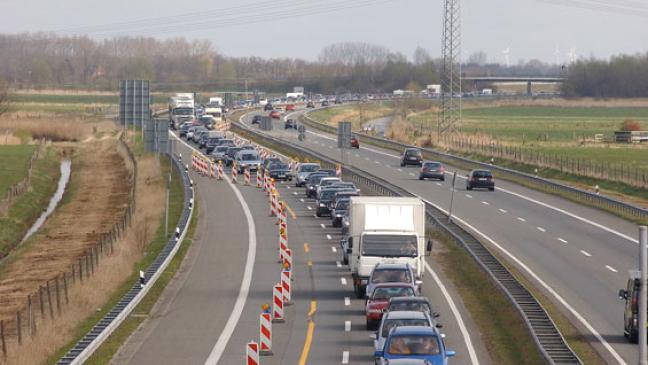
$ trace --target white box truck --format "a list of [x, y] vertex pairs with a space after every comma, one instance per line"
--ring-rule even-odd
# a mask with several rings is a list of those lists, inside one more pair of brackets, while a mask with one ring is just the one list
[[178, 129], [184, 122], [195, 120], [195, 107], [193, 95], [192, 93], [178, 93], [169, 98], [169, 104], [168, 108], [169, 118], [171, 125], [174, 129]]
[[359, 299], [364, 297], [368, 278], [375, 265], [381, 263], [408, 263], [413, 269], [419, 281], [424, 273], [425, 256], [429, 255], [431, 248], [431, 242], [426, 242], [425, 233], [425, 204], [419, 198], [395, 197], [351, 197], [349, 211], [350, 222], [348, 237], [343, 245], [348, 258], [350, 269], [352, 273], [355, 294]]

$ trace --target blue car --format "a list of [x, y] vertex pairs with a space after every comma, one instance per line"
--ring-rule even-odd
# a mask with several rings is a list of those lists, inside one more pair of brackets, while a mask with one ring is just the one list
[[450, 350], [446, 350], [444, 342], [441, 335], [437, 329], [433, 327], [426, 327], [404, 326], [393, 328], [390, 332], [385, 342], [384, 348], [375, 352], [375, 360], [376, 364], [385, 364], [397, 359], [410, 359], [425, 360], [431, 365], [448, 365], [448, 358], [455, 356], [455, 352]]

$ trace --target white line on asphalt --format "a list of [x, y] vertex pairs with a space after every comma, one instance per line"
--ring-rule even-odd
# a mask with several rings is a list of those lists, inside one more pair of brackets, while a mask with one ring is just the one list
[[473, 197], [469, 194], [465, 194], [465, 195], [467, 198], [471, 198]]
[[287, 189], [291, 189], [291, 187], [289, 186], [287, 186]]
[[565, 244], [569, 243], [568, 242], [568, 241], [562, 238], [557, 238], [557, 240]]
[[307, 206], [308, 211], [309, 210], [312, 210], [312, 207], [311, 206]]
[[580, 250], [580, 253], [584, 255], [584, 256], [591, 257], [592, 255], [586, 251], [582, 250]]
[[365, 160], [369, 161], [371, 159], [369, 157], [365, 157]]
[[320, 224], [321, 228], [324, 229], [326, 228], [325, 224], [321, 223], [323, 224]]
[[350, 332], [351, 330], [351, 321], [345, 321], [345, 332]]
[[415, 174], [410, 172], [409, 175], [411, 176], [415, 176]]
[[298, 194], [298, 192], [293, 192], [293, 193], [296, 197]]
[[546, 232], [546, 229], [542, 227], [538, 227], [540, 226], [536, 227], [539, 231], [544, 232]]
[[402, 169], [398, 168], [397, 171], [402, 172]]
[[339, 269], [340, 267], [341, 269], [342, 265], [340, 261], [336, 261], [336, 265]]
[[360, 157], [360, 155], [356, 153], [355, 155], [356, 157]]
[[345, 297], [344, 300], [344, 305], [346, 306], [350, 306], [351, 302], [349, 297]]
[[312, 216], [317, 219], [318, 218], [316, 214], [313, 214]]
[[485, 201], [482, 201], [482, 204], [487, 205], [489, 205], [489, 203]]
[[332, 238], [330, 234], [327, 234], [326, 237], [328, 240], [331, 240]]
[[376, 164], [380, 164], [380, 162], [376, 160], [375, 162]]
[[337, 248], [335, 246], [331, 246], [331, 248], [332, 252], [336, 253], [337, 252]]
[[618, 270], [608, 265], [604, 266], [607, 267], [605, 268], [615, 273], [619, 272], [618, 271]]
[[526, 222], [526, 219], [525, 219], [521, 217], [517, 217], [517, 221], [518, 220], [522, 222]]
[[[559, 294], [549, 285], [543, 280], [523, 262], [494, 240], [465, 221], [453, 214], [454, 219], [459, 222], [491, 243], [495, 247], [506, 255], [510, 259], [525, 271], [560, 303], [597, 339], [619, 364], [624, 365], [628, 365], [625, 361], [616, 351], [586, 319], [578, 312]], [[448, 215], [448, 211], [439, 206], [419, 196], [418, 197]], [[426, 269], [430, 266], [426, 264]]]
[[[232, 189], [243, 210], [247, 222], [248, 230], [248, 251], [242, 280], [238, 296], [228, 319], [217, 341], [204, 364], [216, 365], [220, 359], [233, 333], [242, 314], [250, 289], [256, 255], [256, 229], [253, 218], [248, 205], [237, 187], [232, 184], [228, 179], [224, 179]], [[182, 140], [178, 139], [186, 146], [199, 153], [201, 153], [192, 147]]]
[[344, 277], [340, 279], [341, 283], [341, 285], [346, 286], [347, 284], [347, 282], [346, 277], [345, 279]]
[[504, 214], [508, 213], [507, 212], [506, 210], [500, 208], [499, 211]]
[[300, 202], [304, 203], [306, 201], [302, 198], [300, 198]]
[[441, 186], [442, 186], [442, 184], [438, 182], [436, 182], [436, 185]]
[[349, 351], [344, 351], [342, 355], [342, 364], [348, 364], [349, 362]]

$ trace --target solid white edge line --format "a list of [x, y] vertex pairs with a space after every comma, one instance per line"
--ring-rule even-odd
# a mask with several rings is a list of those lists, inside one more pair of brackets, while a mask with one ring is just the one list
[[[217, 365], [235, 329], [244, 309], [247, 298], [249, 294], [256, 254], [256, 230], [253, 218], [250, 209], [238, 188], [231, 183], [228, 179], [224, 179], [232, 189], [240, 203], [245, 215], [248, 227], [248, 250], [244, 272], [239, 293], [231, 313], [217, 341], [205, 362], [208, 365]], [[182, 144], [199, 153], [196, 149], [180, 139], [178, 139]]]
[[[559, 294], [524, 263], [498, 243], [462, 219], [453, 214], [453, 219], [459, 222], [469, 229], [476, 233], [482, 237], [503, 253], [511, 260], [525, 271], [548, 292], [575, 317], [601, 344], [614, 358], [620, 365], [628, 365], [623, 359], [589, 322], [578, 312]], [[448, 212], [439, 206], [417, 195], [418, 197], [448, 215]]]

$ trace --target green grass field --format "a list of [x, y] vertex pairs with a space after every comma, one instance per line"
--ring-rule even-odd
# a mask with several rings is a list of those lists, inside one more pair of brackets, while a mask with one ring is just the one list
[[11, 186], [19, 182], [25, 178], [27, 174], [30, 160], [37, 146], [35, 145], [2, 145], [0, 148], [0, 161], [3, 161], [0, 165], [0, 199], [4, 198], [6, 193]]
[[352, 123], [352, 128], [356, 130], [361, 128], [361, 122], [365, 122], [369, 120], [383, 117], [391, 115], [394, 113], [394, 109], [388, 105], [371, 103], [366, 103], [359, 106], [355, 104], [332, 108], [328, 108], [312, 112], [311, 117], [318, 121], [336, 126], [340, 120], [349, 121]]

